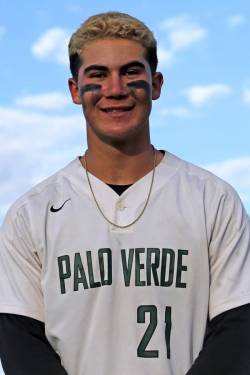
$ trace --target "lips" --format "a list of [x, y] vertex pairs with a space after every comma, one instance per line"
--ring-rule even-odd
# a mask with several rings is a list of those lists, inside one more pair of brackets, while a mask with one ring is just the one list
[[131, 106], [121, 106], [117, 107], [109, 107], [101, 108], [102, 111], [106, 113], [118, 113], [127, 112], [133, 109], [135, 107]]

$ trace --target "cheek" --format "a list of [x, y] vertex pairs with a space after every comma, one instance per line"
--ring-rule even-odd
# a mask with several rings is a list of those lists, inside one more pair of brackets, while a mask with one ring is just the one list
[[129, 89], [132, 96], [139, 101], [140, 101], [150, 106], [151, 107], [152, 96], [151, 87], [149, 83], [147, 81], [143, 80], [136, 80], [138, 81], [133, 81], [127, 84], [127, 86]]
[[89, 93], [87, 92], [94, 94], [92, 93], [96, 94], [100, 92], [102, 88], [102, 86], [98, 84], [85, 84], [80, 87], [80, 94], [82, 97], [85, 93]]
[[127, 84], [127, 86], [130, 90], [132, 93], [136, 93], [137, 90], [143, 90], [147, 97], [151, 97], [151, 87], [149, 83], [147, 81], [143, 80], [135, 80], [137, 81], [133, 81]]
[[79, 92], [80, 90], [80, 94], [82, 102], [83, 107], [85, 108], [89, 105], [94, 104], [98, 101], [101, 96], [101, 92], [102, 86], [98, 84], [87, 84], [81, 86]]

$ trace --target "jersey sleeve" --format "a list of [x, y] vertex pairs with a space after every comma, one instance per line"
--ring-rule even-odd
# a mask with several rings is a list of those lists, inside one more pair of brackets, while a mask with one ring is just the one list
[[250, 326], [250, 305], [248, 304], [225, 312], [217, 316], [212, 321], [208, 323], [208, 328], [203, 347], [193, 365], [186, 375], [233, 375], [245, 375], [250, 373], [250, 363], [249, 356], [250, 338], [249, 334]]
[[60, 358], [46, 338], [44, 323], [41, 322], [28, 317], [24, 317], [20, 315], [8, 314], [0, 314], [0, 355], [3, 368], [6, 374], [33, 375], [67, 375], [67, 374], [61, 363]]
[[209, 313], [210, 319], [226, 311], [248, 303], [250, 302], [250, 220], [236, 192], [230, 186], [226, 192], [221, 195], [217, 205], [211, 230], [211, 236], [209, 246], [210, 278], [210, 290]]
[[42, 267], [33, 241], [29, 222], [23, 213], [11, 209], [7, 215], [0, 232], [0, 312], [5, 313], [9, 313], [21, 315], [44, 321], [44, 317], [43, 298], [41, 284], [41, 277]]

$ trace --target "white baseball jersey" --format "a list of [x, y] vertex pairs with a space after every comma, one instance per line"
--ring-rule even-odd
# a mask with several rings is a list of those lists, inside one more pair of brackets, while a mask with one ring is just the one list
[[[225, 311], [250, 302], [250, 225], [245, 211], [235, 191], [227, 184], [210, 173], [192, 165], [166, 152], [164, 158], [156, 168], [152, 194], [144, 214], [133, 226], [126, 229], [119, 229], [106, 222], [97, 208], [90, 191], [84, 170], [78, 158], [63, 169], [34, 188], [15, 203], [8, 213], [2, 228], [0, 247], [0, 311], [28, 316], [45, 322], [47, 338], [61, 358], [62, 363], [69, 375], [183, 375], [189, 369], [202, 348], [208, 316], [212, 318]], [[140, 213], [147, 197], [152, 174], [150, 172], [130, 187], [120, 196], [99, 179], [90, 174], [91, 182], [97, 199], [107, 217], [120, 225], [125, 225], [133, 221]]]

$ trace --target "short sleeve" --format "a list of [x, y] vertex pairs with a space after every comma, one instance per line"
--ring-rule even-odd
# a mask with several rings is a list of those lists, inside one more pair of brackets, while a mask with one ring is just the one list
[[41, 264], [33, 242], [29, 223], [23, 214], [10, 210], [7, 215], [0, 232], [0, 312], [5, 313], [11, 313], [25, 316], [44, 321], [44, 317], [43, 298], [41, 286]]
[[231, 187], [225, 193], [221, 195], [217, 205], [216, 213], [213, 226], [209, 248], [210, 274], [210, 292], [209, 311], [210, 319], [225, 311], [245, 304], [250, 303], [250, 220], [236, 192]]

